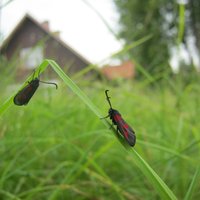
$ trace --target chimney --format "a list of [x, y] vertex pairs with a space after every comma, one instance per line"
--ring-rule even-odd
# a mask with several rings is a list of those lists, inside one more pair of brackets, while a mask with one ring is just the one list
[[60, 38], [60, 31], [53, 31], [52, 33], [55, 37]]
[[42, 27], [47, 31], [50, 31], [49, 22], [50, 21], [45, 21], [41, 23]]

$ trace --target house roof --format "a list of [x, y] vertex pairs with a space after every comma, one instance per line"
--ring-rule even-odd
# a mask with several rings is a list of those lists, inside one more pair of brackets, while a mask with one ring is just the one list
[[52, 32], [44, 27], [43, 25], [36, 20], [31, 16], [28, 14], [26, 14], [17, 25], [11, 33], [4, 41], [0, 47], [0, 51], [6, 47], [12, 39], [17, 32], [21, 29], [26, 22], [28, 20], [35, 24], [38, 27], [43, 31], [51, 38], [55, 40], [59, 43], [65, 48], [69, 49], [74, 54], [89, 65], [91, 62], [78, 53], [69, 45], [64, 42]]

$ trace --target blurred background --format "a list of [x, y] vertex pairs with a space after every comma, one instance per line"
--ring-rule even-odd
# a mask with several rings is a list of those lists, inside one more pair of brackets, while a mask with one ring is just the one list
[[[200, 184], [198, 180], [190, 195], [186, 198], [186, 194], [194, 177], [198, 178], [200, 142], [199, 130], [200, 108], [199, 88], [200, 58], [200, 0], [177, 0], [173, 1], [155, 0], [146, 1], [126, 0], [122, 1], [116, 0], [76, 0], [72, 1], [22, 0], [0, 0], [0, 104], [17, 92], [20, 86], [39, 64], [45, 59], [54, 59], [64, 71], [83, 91], [101, 111], [103, 115], [107, 115], [109, 107], [105, 97], [104, 90], [109, 89], [113, 107], [117, 109], [136, 132], [137, 138], [135, 149], [158, 174], [174, 193], [178, 199], [196, 199], [200, 198]], [[58, 91], [53, 87], [42, 84], [27, 106], [20, 107], [12, 106], [0, 119], [0, 199], [151, 199], [162, 199], [149, 180], [143, 175], [143, 171], [136, 166], [133, 155], [120, 144], [112, 134], [81, 100], [71, 92], [50, 67], [39, 77], [45, 81], [55, 81], [58, 85]]]

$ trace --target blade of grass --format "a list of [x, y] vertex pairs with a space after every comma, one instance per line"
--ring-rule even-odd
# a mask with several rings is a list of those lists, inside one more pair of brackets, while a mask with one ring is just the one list
[[115, 58], [115, 57], [117, 58], [119, 56], [124, 55], [129, 51], [141, 45], [152, 38], [152, 35], [150, 34], [148, 35], [143, 37], [139, 39], [138, 40], [131, 43], [127, 45], [123, 46], [123, 48], [122, 49], [118, 51], [113, 53], [107, 57], [102, 60], [97, 64], [101, 66], [102, 64], [104, 65], [106, 61], [112, 59], [110, 58]]
[[[99, 176], [100, 176], [100, 173], [105, 181], [106, 179], [107, 181], [112, 188], [117, 194], [119, 199], [124, 199], [120, 191], [121, 191], [120, 187], [113, 182], [106, 174], [101, 168], [95, 161], [95, 160], [103, 154], [105, 153], [113, 146], [114, 142], [112, 141], [103, 146], [93, 155], [89, 157], [87, 157], [87, 160], [79, 169], [72, 177], [67, 179], [67, 183], [70, 183], [81, 175], [81, 173], [82, 173], [89, 170], [90, 172], [89, 166], [91, 165], [99, 172]], [[80, 148], [79, 150], [82, 155], [83, 153], [81, 149]]]
[[[6, 197], [9, 197], [8, 198], [9, 199], [17, 200], [21, 200], [23, 199], [19, 198], [13, 194], [10, 193], [4, 190], [0, 189], [0, 194], [2, 194]], [[2, 197], [2, 196], [1, 195], [1, 197]], [[6, 198], [5, 198], [6, 199], [8, 199]], [[3, 199], [4, 199], [4, 198], [3, 198]]]
[[[59, 173], [60, 169], [69, 165], [72, 165], [71, 169], [74, 168], [77, 163], [70, 163], [67, 161], [60, 163], [55, 169], [51, 171], [45, 179], [44, 181], [43, 181], [36, 187], [32, 190], [30, 192], [29, 196], [26, 197], [27, 200], [32, 199], [33, 197], [39, 189], [44, 187], [46, 182], [51, 179], [51, 177], [55, 175], [57, 173]], [[74, 143], [71, 142], [71, 140], [66, 140], [68, 141], [64, 141], [66, 146], [71, 146], [71, 148], [74, 148], [77, 152], [78, 155], [79, 153], [82, 157], [84, 155], [85, 151], [82, 151], [78, 146], [74, 146]], [[64, 179], [63, 178], [62, 184], [66, 185], [66, 184], [70, 182], [70, 183], [72, 182], [68, 180], [70, 177], [68, 172], [67, 177], [68, 177], [67, 181]], [[74, 178], [78, 172], [74, 174], [72, 173], [71, 173], [73, 177], [69, 180], [75, 179]], [[80, 136], [80, 135], [76, 137], [81, 137], [87, 136], [89, 135], [83, 134]], [[80, 167], [76, 169], [79, 171], [83, 168], [81, 167]], [[99, 136], [101, 135], [97, 135], [97, 137]], [[59, 188], [55, 188], [58, 189], [59, 191]], [[74, 137], [73, 140], [75, 139]], [[91, 133], [90, 134], [91, 136]], [[98, 141], [98, 138], [97, 139]]]
[[124, 46], [123, 49], [119, 51], [112, 54], [111, 57], [115, 57], [120, 56], [127, 53], [129, 51], [141, 45], [152, 38], [153, 35], [151, 34], [148, 35], [141, 38], [136, 41], [133, 42], [129, 44]]
[[179, 6], [179, 21], [178, 32], [178, 36], [177, 41], [179, 45], [183, 40], [184, 33], [185, 27], [185, 5], [182, 3], [180, 3]]
[[[78, 170], [82, 168], [81, 167], [84, 161], [87, 160], [87, 157], [89, 153], [95, 144], [97, 139], [97, 137], [93, 142], [84, 152], [81, 156], [79, 160], [78, 159], [75, 165], [74, 165], [63, 179], [61, 183], [64, 184], [65, 182], [69, 182], [70, 181], [66, 181], [69, 179], [74, 176], [73, 175], [76, 171], [80, 171]], [[58, 191], [59, 193], [59, 188], [55, 190], [54, 190], [50, 196], [49, 195], [49, 200], [52, 200], [57, 199]]]
[[166, 147], [151, 143], [147, 142], [142, 142], [144, 141], [137, 140], [137, 143], [147, 146], [151, 148], [157, 149], [164, 152], [171, 154], [175, 156], [183, 159], [190, 162], [197, 162], [195, 163], [199, 162], [186, 155], [182, 154], [181, 153], [177, 151]]
[[124, 197], [120, 194], [123, 194], [128, 200], [131, 196], [131, 194], [130, 194], [124, 190], [113, 181], [112, 180], [106, 173], [95, 161], [95, 160], [97, 157], [95, 154], [94, 157], [89, 159], [88, 161], [89, 163], [87, 164], [91, 164], [98, 173], [98, 174], [94, 172], [92, 172], [89, 168], [83, 169], [87, 172], [89, 171], [90, 176], [97, 175], [96, 178], [100, 178], [98, 179], [105, 184], [110, 186], [111, 187], [116, 191], [118, 196], [120, 199], [124, 199]]
[[9, 174], [9, 171], [13, 171], [10, 169], [14, 168], [14, 166], [17, 160], [21, 153], [22, 154], [24, 152], [27, 147], [26, 145], [25, 147], [19, 150], [19, 152], [16, 152], [16, 154], [12, 161], [10, 162], [4, 170], [2, 174], [1, 173], [0, 183], [0, 187], [3, 188], [4, 186], [4, 182], [5, 182], [7, 178], [7, 174]]
[[9, 178], [15, 174], [17, 173], [15, 172], [22, 170], [26, 167], [31, 165], [34, 162], [38, 160], [43, 158], [44, 156], [49, 154], [54, 151], [55, 151], [55, 149], [59, 148], [67, 144], [64, 142], [63, 142], [59, 144], [55, 146], [54, 146], [51, 148], [45, 151], [40, 155], [37, 155], [31, 158], [26, 162], [17, 168], [15, 168], [11, 171], [10, 171], [6, 174], [4, 176], [4, 180], [8, 179]]
[[145, 176], [152, 184], [152, 186], [156, 189], [159, 194], [161, 198], [161, 199], [172, 200], [177, 200], [176, 196], [173, 193], [163, 181], [157, 174], [148, 164], [136, 151], [134, 148], [131, 153], [132, 153], [135, 155], [131, 157], [134, 162], [142, 172]]
[[89, 65], [83, 69], [79, 71], [74, 75], [73, 74], [72, 79], [79, 79], [79, 78], [84, 76], [86, 74], [92, 70], [96, 70], [97, 72], [98, 68], [97, 65], [91, 64]]
[[139, 62], [137, 62], [134, 58], [133, 63], [137, 64], [136, 65], [136, 69], [141, 73], [147, 78], [149, 82], [154, 82], [155, 81], [155, 77], [153, 77], [149, 72], [148, 73], [146, 69], [145, 71], [145, 69], [141, 64], [140, 66]]
[[[131, 196], [132, 195], [127, 192], [123, 190], [117, 185], [115, 184], [114, 186], [113, 183], [110, 179], [110, 178], [103, 176], [99, 173], [99, 170], [98, 173], [94, 171], [91, 169], [87, 169], [89, 168], [85, 169], [85, 173], [86, 173], [97, 180], [98, 180], [104, 184], [105, 186], [109, 186], [109, 188], [112, 187], [114, 191], [115, 190], [117, 192], [118, 198], [116, 199], [122, 199], [122, 200], [126, 198], [122, 197], [124, 196], [128, 197], [126, 199], [129, 199]], [[97, 168], [97, 166], [96, 168], [94, 164], [93, 163], [93, 168], [94, 166], [96, 170]]]
[[[35, 188], [28, 190], [18, 195], [22, 198], [25, 199], [26, 199], [26, 196], [30, 194], [35, 192], [40, 193], [47, 191], [50, 192], [58, 189], [59, 190], [69, 190], [73, 191], [78, 194], [87, 198], [89, 198], [86, 193], [82, 191], [73, 185], [61, 184], [57, 184], [59, 185], [54, 185], [46, 186], [39, 188], [35, 189]], [[31, 198], [34, 199], [36, 198]]]
[[100, 118], [104, 117], [101, 115], [99, 110], [91, 101], [82, 91], [66, 74], [64, 72], [54, 60], [47, 60], [51, 66], [59, 76], [73, 92], [88, 106], [99, 118]]
[[200, 171], [200, 167], [199, 165], [194, 175], [190, 185], [187, 192], [185, 197], [184, 200], [188, 200], [192, 199], [192, 196], [194, 192], [195, 188], [198, 182], [199, 183], [198, 179], [199, 181]]
[[[57, 172], [58, 174], [60, 170], [65, 167], [71, 164], [71, 165], [74, 163], [70, 163], [67, 161], [65, 161], [59, 164], [58, 165], [58, 166], [49, 173], [47, 177], [45, 177], [45, 179], [35, 187], [29, 191], [27, 191], [25, 192], [26, 198], [26, 200], [33, 199], [33, 196], [37, 194], [38, 191], [42, 190], [42, 188], [44, 188], [46, 183], [50, 180], [51, 180], [52, 176], [54, 176]], [[20, 196], [23, 196], [24, 194], [25, 193], [21, 193]]]

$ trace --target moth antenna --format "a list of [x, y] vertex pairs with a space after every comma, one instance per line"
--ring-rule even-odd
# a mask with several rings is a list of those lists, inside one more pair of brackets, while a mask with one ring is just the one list
[[52, 82], [47, 82], [39, 80], [39, 82], [41, 82], [47, 84], [52, 84], [56, 86], [56, 90], [58, 88], [57, 84]]
[[112, 107], [110, 100], [110, 97], [108, 95], [108, 91], [110, 90], [105, 90], [105, 92], [106, 98], [110, 106], [111, 109]]

